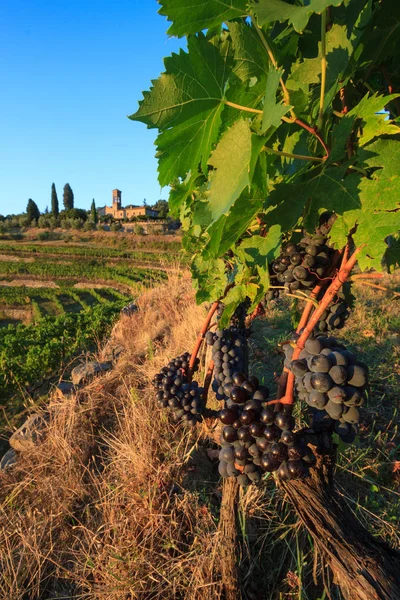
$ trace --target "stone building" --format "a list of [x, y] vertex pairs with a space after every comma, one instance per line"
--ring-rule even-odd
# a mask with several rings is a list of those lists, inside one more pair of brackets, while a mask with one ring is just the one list
[[152, 217], [158, 217], [159, 212], [146, 206], [127, 205], [126, 207], [122, 207], [121, 202], [121, 191], [115, 188], [112, 192], [112, 207], [107, 206], [98, 209], [99, 216], [112, 216], [116, 220], [130, 219], [137, 216]]

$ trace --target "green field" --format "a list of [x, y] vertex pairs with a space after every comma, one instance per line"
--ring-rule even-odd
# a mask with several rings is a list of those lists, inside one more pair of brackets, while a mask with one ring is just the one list
[[72, 242], [64, 241], [0, 243], [0, 396], [8, 414], [17, 412], [29, 387], [60, 372], [80, 352], [93, 350], [98, 342], [107, 335], [123, 307], [134, 300], [143, 289], [155, 285], [167, 278], [167, 266], [178, 262], [180, 241], [150, 240], [146, 247], [146, 238], [134, 238], [134, 248], [127, 248], [127, 240], [110, 233], [107, 238], [91, 236], [90, 243], [83, 243], [83, 237]]

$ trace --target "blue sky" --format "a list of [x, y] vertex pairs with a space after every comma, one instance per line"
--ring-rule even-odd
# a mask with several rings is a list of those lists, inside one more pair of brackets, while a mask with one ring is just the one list
[[178, 49], [183, 41], [167, 37], [168, 21], [157, 13], [159, 6], [155, 0], [137, 1], [129, 0], [1, 0], [0, 5], [0, 214], [24, 212], [29, 198], [35, 200], [41, 211], [50, 206], [51, 184], [55, 182], [61, 206], [63, 186], [68, 182], [74, 191], [76, 207], [89, 208], [93, 197], [98, 206], [111, 203], [111, 190], [116, 187], [122, 190], [122, 204], [141, 204], [146, 197], [148, 205], [168, 196], [168, 189], [161, 190], [157, 180], [157, 165], [154, 157], [156, 130], [148, 130], [144, 124], [130, 121], [126, 116], [136, 111], [141, 92], [149, 88], [151, 79], [156, 78], [163, 69], [163, 57]]

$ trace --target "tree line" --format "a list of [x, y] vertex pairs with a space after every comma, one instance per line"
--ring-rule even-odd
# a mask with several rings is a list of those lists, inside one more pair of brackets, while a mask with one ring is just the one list
[[[55, 184], [52, 182], [51, 191], [51, 195], [50, 212], [46, 206], [46, 210], [42, 214], [36, 202], [31, 198], [28, 201], [25, 214], [19, 215], [9, 215], [6, 217], [0, 215], [1, 228], [18, 227], [25, 227], [29, 226], [53, 229], [57, 227], [72, 229], [76, 228], [95, 229], [99, 224], [99, 222], [111, 222], [112, 218], [108, 215], [105, 217], [99, 217], [98, 210], [96, 206], [95, 199], [92, 200], [91, 206], [89, 211], [83, 209], [75, 208], [74, 203], [74, 193], [69, 183], [64, 185], [62, 198], [63, 208], [61, 211], [57, 192]], [[169, 208], [168, 201], [160, 199], [153, 205], [149, 207], [159, 212], [159, 218], [164, 219], [168, 218]], [[117, 222], [112, 225], [121, 227], [121, 223]], [[145, 200], [142, 205], [147, 205]], [[135, 220], [140, 218], [136, 217]]]
[[[74, 196], [73, 191], [69, 183], [66, 183], [63, 189], [63, 202], [65, 211], [68, 211], [74, 208]], [[41, 213], [36, 203], [31, 199], [29, 198], [26, 211], [27, 217], [30, 221], [34, 220], [38, 221]], [[51, 194], [51, 214], [58, 219], [60, 213], [58, 197], [55, 185], [56, 184], [52, 183]], [[95, 207], [94, 198], [92, 204], [92, 208], [96, 214], [96, 220], [97, 218], [97, 212]]]

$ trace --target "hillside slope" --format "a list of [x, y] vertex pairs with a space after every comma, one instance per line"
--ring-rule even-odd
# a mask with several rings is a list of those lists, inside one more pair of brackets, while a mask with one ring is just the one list
[[[102, 600], [141, 599], [224, 599], [221, 536], [219, 525], [222, 488], [218, 475], [210, 421], [192, 430], [169, 424], [166, 415], [156, 407], [151, 382], [154, 373], [172, 358], [192, 347], [206, 309], [195, 305], [190, 280], [170, 274], [168, 283], [148, 291], [138, 300], [139, 311], [131, 317], [122, 317], [114, 329], [111, 343], [126, 348], [114, 369], [65, 399], [50, 398], [48, 425], [42, 443], [20, 457], [14, 466], [0, 473], [0, 598], [15, 600], [85, 599]], [[356, 449], [345, 451], [339, 463], [338, 476], [345, 497], [372, 531], [382, 535], [395, 546], [400, 546], [397, 524], [400, 491], [390, 472], [399, 442], [395, 421], [396, 413], [399, 351], [397, 330], [399, 315], [397, 305], [388, 305], [386, 296], [362, 290], [353, 323], [340, 336], [348, 339], [370, 363], [374, 396], [378, 400], [372, 404], [374, 419], [365, 418], [360, 444]], [[317, 562], [313, 567], [313, 547], [280, 491], [275, 489], [272, 477], [267, 477], [263, 489], [251, 488], [240, 494], [238, 530], [241, 534], [240, 567], [244, 598], [292, 599], [317, 600], [325, 592], [313, 582], [312, 571], [321, 572]], [[252, 372], [273, 384], [273, 372], [279, 368], [280, 355], [276, 345], [288, 335], [290, 325], [286, 311], [272, 308], [267, 319], [255, 322], [251, 345]], [[329, 585], [334, 600], [342, 597], [334, 584]], [[386, 307], [385, 324], [378, 310]], [[390, 375], [384, 381], [382, 368]]]

